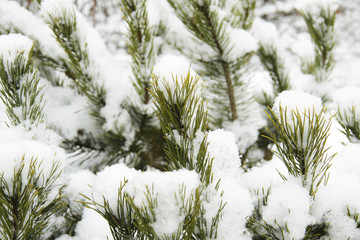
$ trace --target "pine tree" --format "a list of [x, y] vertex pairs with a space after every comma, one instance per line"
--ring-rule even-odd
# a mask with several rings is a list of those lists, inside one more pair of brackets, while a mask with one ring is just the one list
[[[0, 170], [0, 239], [52, 239], [78, 237], [77, 223], [86, 219], [82, 214], [92, 209], [107, 221], [113, 239], [233, 239], [239, 238], [288, 240], [292, 232], [285, 219], [265, 220], [264, 210], [268, 207], [276, 188], [295, 179], [310, 201], [306, 212], [311, 216], [318, 190], [329, 180], [329, 170], [335, 154], [330, 154], [328, 142], [332, 124], [325, 107], [318, 111], [311, 107], [301, 111], [278, 106], [278, 111], [273, 110], [274, 100], [283, 92], [295, 88], [279, 46], [273, 43], [257, 42], [250, 35], [257, 5], [262, 3], [255, 0], [231, 1], [209, 0], [166, 0], [192, 40], [184, 44], [176, 39], [169, 39], [165, 32], [172, 27], [172, 22], [161, 22], [158, 26], [150, 25], [151, 0], [122, 0], [117, 3], [127, 29], [125, 54], [129, 57], [129, 69], [118, 84], [130, 82], [129, 95], [123, 97], [118, 107], [125, 117], [109, 127], [109, 120], [104, 112], [112, 104], [106, 77], [98, 65], [100, 60], [89, 46], [90, 36], [85, 33], [91, 29], [75, 6], [58, 0], [57, 5], [47, 1], [22, 1], [23, 6], [28, 6], [28, 10], [21, 9], [19, 3], [0, 0], [0, 13], [5, 16], [5, 10], [17, 10], [41, 25], [41, 31], [30, 33], [15, 21], [0, 17], [0, 34], [18, 33], [29, 36], [33, 43], [32, 48], [3, 53], [0, 59], [0, 98], [5, 109], [7, 130], [21, 133], [32, 141], [49, 141], [38, 129], [57, 131], [61, 138], [61, 130], [46, 124], [44, 93], [48, 86], [70, 89], [87, 101], [88, 118], [97, 122], [91, 130], [78, 129], [75, 137], [64, 139], [60, 147], [67, 151], [69, 172], [86, 168], [93, 179], [92, 193], [65, 196], [63, 183], [70, 180], [60, 178], [60, 163], [54, 160], [49, 169], [44, 169], [40, 158], [27, 158], [28, 153], [14, 165], [13, 174]], [[308, 9], [300, 11], [314, 44], [315, 58], [303, 65], [303, 72], [314, 76], [318, 83], [330, 82], [334, 61], [335, 36], [334, 32], [335, 12], [331, 5], [321, 5], [315, 15]], [[247, 159], [252, 150], [264, 149], [269, 151], [272, 143], [277, 156], [285, 165], [287, 172], [278, 172], [284, 181], [271, 186], [254, 190], [240, 182], [252, 173], [252, 164]], [[253, 117], [258, 108], [251, 94], [250, 77], [252, 60], [259, 60], [271, 78], [273, 97], [265, 96], [269, 124], [266, 131], [260, 115]], [[196, 69], [201, 75], [195, 74], [189, 69], [186, 75], [175, 75], [164, 78], [153, 70], [162, 54], [170, 52], [185, 56], [192, 62], [191, 69]], [[343, 128], [343, 133], [355, 144], [359, 138], [358, 114], [354, 105], [347, 109], [337, 109], [337, 120]], [[332, 224], [325, 212], [323, 218], [307, 220], [300, 240], [329, 238]], [[210, 145], [219, 143], [209, 137], [216, 128], [234, 129], [236, 137], [223, 148]], [[166, 207], [173, 207], [178, 222], [166, 233], [155, 224], [161, 223]], [[359, 229], [359, 209], [351, 205], [344, 205], [343, 215]], [[107, 184], [105, 173], [115, 169], [126, 177], [115, 183]], [[95, 24], [97, 0], [84, 3], [91, 7], [89, 17]], [[244, 232], [234, 237], [230, 232], [229, 218]], [[249, 207], [256, 198], [256, 204], [237, 216], [230, 214], [247, 203]], [[53, 9], [37, 12], [40, 5], [53, 4]], [[100, 191], [111, 186], [118, 187], [108, 195]], [[251, 128], [246, 134], [236, 128]], [[53, 227], [52, 222], [58, 216], [61, 220]], [[165, 205], [163, 199], [163, 188], [167, 189]], [[137, 175], [133, 179], [121, 171]], [[172, 178], [179, 182], [170, 188]], [[192, 185], [185, 176], [193, 176]], [[238, 187], [245, 192], [232, 191]], [[259, 161], [257, 166], [261, 169], [263, 162]], [[45, 40], [46, 34], [53, 37]], [[53, 54], [49, 49], [57, 49]], [[79, 162], [73, 163], [76, 156]], [[235, 140], [240, 148], [236, 149]], [[156, 43], [161, 38], [162, 44]]]

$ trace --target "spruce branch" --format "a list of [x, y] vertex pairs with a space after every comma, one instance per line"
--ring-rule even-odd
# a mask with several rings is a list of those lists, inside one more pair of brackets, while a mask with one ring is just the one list
[[[37, 159], [32, 159], [29, 166], [28, 172], [24, 174], [24, 156], [20, 164], [14, 170], [13, 176], [10, 182], [4, 177], [4, 173], [0, 174], [0, 235], [2, 239], [23, 240], [34, 240], [41, 239], [43, 232], [49, 225], [50, 217], [59, 212], [63, 204], [61, 192], [61, 188], [56, 196], [49, 200], [50, 193], [55, 186], [55, 182], [58, 178], [61, 172], [59, 169], [60, 165], [55, 161], [48, 175], [44, 176], [41, 164]], [[26, 179], [22, 179], [25, 175]]]
[[24, 52], [18, 52], [12, 62], [6, 59], [2, 56], [0, 56], [0, 84], [1, 88], [0, 91], [1, 95], [0, 97], [6, 108], [6, 112], [13, 126], [20, 124], [24, 124], [28, 121], [36, 126], [44, 121], [42, 110], [44, 105], [42, 89], [44, 87], [39, 83], [40, 79], [37, 71], [33, 66], [31, 58], [31, 50], [28, 58], [24, 56]]
[[301, 177], [303, 185], [309, 187], [309, 194], [314, 197], [317, 190], [321, 183], [326, 184], [329, 177], [328, 171], [331, 165], [331, 160], [334, 158], [335, 154], [328, 156], [329, 147], [325, 147], [328, 138], [331, 122], [325, 118], [326, 108], [324, 108], [317, 114], [314, 109], [306, 109], [303, 113], [296, 109], [290, 111], [279, 106], [279, 116], [276, 116], [269, 107], [269, 111], [273, 114], [266, 113], [275, 127], [276, 134], [269, 131], [269, 135], [265, 136], [275, 144], [277, 148], [276, 154], [283, 162], [287, 168], [289, 174], [297, 177]]

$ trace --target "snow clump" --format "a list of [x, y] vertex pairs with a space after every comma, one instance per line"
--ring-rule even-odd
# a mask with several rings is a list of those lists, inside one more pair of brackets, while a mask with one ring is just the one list
[[[321, 111], [322, 107], [322, 101], [320, 97], [314, 96], [308, 93], [304, 92], [296, 91], [293, 90], [289, 91], [284, 91], [281, 93], [279, 95], [275, 100], [273, 110], [277, 117], [280, 118], [280, 107], [284, 110], [288, 111], [289, 114], [292, 111], [298, 111], [303, 114], [307, 112], [307, 109], [311, 109], [310, 110], [314, 109], [315, 113], [319, 113]], [[288, 113], [288, 117], [290, 116]]]
[[296, 178], [293, 178], [283, 182], [278, 185], [271, 188], [267, 206], [264, 207], [263, 216], [263, 220], [268, 223], [276, 225], [275, 220], [284, 230], [286, 225], [289, 230], [288, 236], [285, 239], [301, 239], [306, 231], [306, 227], [314, 222], [315, 218], [310, 215], [310, 211], [312, 202], [308, 190], [303, 187], [300, 179]]
[[180, 76], [186, 77], [190, 70], [190, 75], [194, 77], [195, 73], [191, 68], [191, 65], [188, 59], [187, 59], [183, 56], [178, 55], [166, 54], [159, 58], [153, 69], [153, 73], [161, 79], [166, 79], [167, 82], [171, 82], [175, 77], [180, 78]]
[[14, 61], [17, 56], [21, 53], [23, 53], [24, 58], [28, 58], [33, 45], [33, 41], [27, 37], [20, 34], [11, 34], [7, 35], [0, 35], [0, 54], [2, 57], [4, 61], [5, 65]]

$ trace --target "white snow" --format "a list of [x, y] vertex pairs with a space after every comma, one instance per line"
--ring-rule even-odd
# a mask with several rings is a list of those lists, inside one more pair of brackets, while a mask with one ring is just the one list
[[286, 109], [288, 113], [288, 117], [290, 117], [290, 112], [293, 111], [298, 111], [298, 112], [303, 114], [307, 112], [307, 109], [314, 110], [315, 113], [319, 113], [321, 111], [322, 107], [322, 101], [320, 97], [317, 97], [305, 92], [303, 92], [291, 90], [292, 91], [285, 91], [279, 94], [279, 95], [275, 100], [274, 106], [273, 109], [274, 112], [279, 119], [280, 115], [280, 106], [285, 111]]
[[264, 20], [260, 18], [256, 18], [253, 23], [252, 27], [251, 32], [254, 36], [261, 44], [266, 45], [275, 45], [275, 47], [278, 43], [279, 37], [278, 31], [276, 27], [273, 23], [265, 21]]
[[288, 179], [288, 181], [285, 181], [278, 185], [271, 188], [270, 195], [268, 199], [268, 205], [264, 207], [263, 216], [264, 221], [276, 227], [275, 221], [285, 229], [285, 223], [289, 230], [289, 234], [286, 233], [286, 239], [301, 239], [303, 236], [307, 226], [314, 222], [314, 218], [310, 214], [311, 205], [311, 201], [308, 190], [303, 187], [300, 179]]
[[314, 15], [320, 14], [319, 13], [321, 8], [325, 9], [329, 9], [332, 11], [336, 11], [336, 10], [338, 7], [338, 0], [298, 0], [295, 6], [297, 9], [308, 12]]
[[352, 116], [352, 111], [353, 107], [354, 107], [356, 119], [360, 119], [360, 88], [359, 88], [355, 86], [346, 86], [338, 90], [333, 94], [334, 102], [337, 105], [339, 113], [343, 116], [342, 117], [348, 120], [343, 122], [346, 125], [347, 121], [350, 126], [354, 125], [353, 119]]
[[46, 102], [44, 109], [44, 113], [45, 121], [48, 126], [53, 127], [60, 132], [63, 137], [67, 139], [72, 139], [78, 136], [78, 131], [82, 130], [86, 132], [92, 132], [94, 133], [93, 129], [95, 128], [95, 121], [89, 117], [87, 99], [83, 96], [78, 95], [75, 90], [67, 88], [50, 86], [47, 83], [44, 93], [44, 98]]
[[190, 63], [184, 56], [178, 55], [167, 54], [158, 59], [155, 65], [153, 70], [153, 74], [154, 74], [160, 78], [160, 80], [164, 79], [168, 82], [175, 82], [176, 78], [179, 78], [179, 83], [181, 82], [180, 80], [180, 76], [186, 77], [190, 70], [190, 72], [191, 76], [194, 76], [194, 72], [191, 68], [191, 64]]
[[0, 133], [2, 137], [0, 139], [0, 173], [11, 187], [11, 180], [13, 177], [15, 167], [17, 170], [20, 165], [24, 164], [24, 168], [22, 175], [25, 182], [26, 180], [29, 167], [32, 160], [38, 162], [37, 173], [42, 175], [39, 180], [40, 185], [49, 175], [52, 167], [54, 163], [60, 165], [59, 171], [66, 167], [65, 162], [67, 158], [63, 149], [58, 147], [51, 142], [43, 142], [36, 139], [36, 134], [43, 135], [48, 135], [48, 133], [44, 132], [40, 129], [35, 132], [29, 132], [20, 125], [10, 128], [4, 127], [0, 128]]
[[[43, 0], [40, 12], [33, 8], [26, 10], [16, 1], [0, 0], [0, 31], [21, 33], [0, 36], [0, 53], [9, 64], [21, 50], [27, 58], [33, 45], [46, 55], [58, 60], [66, 56], [44, 21], [49, 13], [59, 16], [64, 8], [75, 14], [78, 21], [77, 35], [84, 50], [86, 43], [89, 54], [89, 65], [85, 72], [94, 77], [94, 81], [106, 89], [106, 106], [100, 111], [107, 121], [100, 131], [88, 115], [88, 101], [67, 83], [62, 87], [55, 87], [46, 82], [44, 92], [45, 106], [43, 110], [46, 122], [35, 129], [26, 129], [22, 126], [9, 127], [3, 122], [8, 122], [4, 107], [0, 101], [0, 173], [9, 184], [15, 167], [19, 166], [23, 157], [25, 165], [24, 178], [32, 158], [38, 158], [44, 178], [48, 175], [54, 161], [58, 161], [64, 170], [58, 183], [65, 183], [64, 193], [69, 199], [71, 207], [76, 208], [81, 205], [77, 202], [84, 200], [80, 193], [93, 198], [97, 203], [102, 203], [104, 197], [109, 201], [111, 209], [116, 212], [119, 185], [126, 181], [124, 191], [134, 198], [134, 204], [147, 206], [145, 193], [148, 188], [158, 203], [154, 210], [156, 219], [150, 224], [159, 236], [169, 236], [177, 231], [184, 219], [184, 214], [181, 209], [180, 190], [183, 185], [186, 201], [200, 184], [199, 174], [185, 169], [171, 172], [161, 172], [151, 168], [143, 172], [132, 169], [122, 164], [109, 166], [95, 174], [86, 169], [78, 170], [75, 162], [70, 162], [61, 145], [63, 138], [75, 138], [80, 129], [93, 134], [122, 128], [130, 144], [135, 132], [130, 123], [130, 116], [123, 107], [125, 102], [137, 102], [131, 80], [131, 59], [124, 46], [126, 31], [124, 25], [118, 26], [118, 22], [124, 23], [120, 16], [107, 24], [97, 25], [95, 30], [75, 6], [85, 5], [88, 11], [91, 5], [88, 1], [56, 0]], [[256, 150], [259, 161], [252, 169], [241, 168], [240, 155], [258, 139], [258, 129], [266, 125], [265, 119], [260, 106], [255, 104], [249, 108], [254, 113], [243, 112], [238, 121], [222, 122], [224, 129], [213, 128], [206, 133], [196, 134], [194, 154], [198, 151], [199, 143], [206, 134], [209, 142], [208, 151], [213, 161], [213, 172], [214, 182], [205, 188], [201, 196], [206, 210], [205, 217], [209, 223], [222, 202], [226, 204], [219, 223], [218, 240], [251, 240], [252, 236], [245, 226], [259, 198], [254, 191], [271, 188], [268, 205], [263, 208], [263, 220], [276, 227], [274, 220], [282, 227], [290, 230], [284, 239], [303, 239], [307, 225], [323, 222], [329, 223], [329, 235], [325, 237], [333, 240], [360, 239], [360, 232], [355, 221], [347, 215], [347, 206], [352, 214], [360, 213], [360, 166], [359, 161], [360, 145], [348, 142], [334, 116], [326, 147], [331, 147], [328, 154], [338, 153], [333, 160], [327, 185], [321, 185], [313, 198], [307, 188], [302, 186], [301, 179], [288, 176], [286, 167], [276, 155], [269, 161], [261, 160], [263, 152]], [[250, 32], [226, 26], [226, 32], [230, 37], [229, 41], [230, 60], [234, 60], [249, 52], [257, 50], [258, 43], [275, 46], [289, 68], [291, 83], [294, 90], [281, 93], [275, 100], [273, 111], [279, 116], [279, 106], [286, 110], [289, 118], [291, 111], [298, 110], [302, 115], [307, 108], [319, 113], [323, 106], [328, 107], [327, 120], [334, 112], [349, 113], [351, 106], [356, 106], [356, 117], [360, 116], [359, 52], [358, 47], [360, 39], [357, 29], [359, 22], [358, 1], [307, 0], [303, 1], [288, 0], [284, 1], [259, 1], [255, 22]], [[195, 63], [190, 64], [190, 59], [215, 57], [214, 50], [196, 40], [176, 16], [165, 0], [148, 0], [149, 22], [153, 28], [161, 22], [167, 28], [155, 40], [155, 50], [159, 53], [153, 73], [174, 87], [174, 77], [195, 76]], [[295, 7], [318, 15], [321, 7], [337, 10], [337, 24], [338, 40], [335, 52], [336, 63], [332, 81], [323, 83], [314, 83], [314, 76], [301, 73], [301, 62], [314, 62], [314, 47], [303, 20], [295, 11]], [[100, 215], [89, 209], [84, 209], [74, 237], [63, 235], [56, 240], [97, 240], [112, 239], [108, 224]], [[270, 78], [258, 61], [251, 61], [243, 77], [252, 83], [246, 82], [245, 102], [255, 98], [263, 100], [264, 93], [274, 98]], [[97, 30], [101, 31], [105, 28], [112, 33], [120, 30], [120, 37], [113, 39], [121, 49], [112, 48], [113, 52], [109, 52]], [[227, 5], [221, 10], [217, 5], [222, 1], [214, 1], [210, 9], [219, 13], [219, 17], [226, 19], [226, 14], [237, 0], [223, 2]], [[63, 217], [50, 220], [59, 226], [65, 223]], [[148, 113], [152, 113], [152, 104], [145, 107]], [[277, 172], [283, 173], [288, 180], [284, 181]], [[41, 84], [46, 81], [46, 76], [42, 75]], [[219, 179], [219, 191], [214, 190]], [[184, 54], [175, 49], [175, 42], [177, 48], [182, 49]], [[84, 165], [90, 167], [94, 159]], [[61, 133], [62, 137], [55, 133], [51, 128]]]
[[213, 158], [213, 171], [215, 179], [220, 178], [224, 175], [228, 175], [233, 176], [236, 172], [240, 171], [240, 166], [241, 164], [239, 156], [239, 152], [235, 139], [235, 135], [231, 132], [220, 129], [213, 131], [209, 132], [208, 137], [209, 146], [208, 147], [208, 151], [210, 155], [210, 158]]
[[246, 53], [254, 52], [258, 49], [258, 45], [256, 40], [249, 32], [242, 29], [233, 29], [229, 27], [229, 47], [230, 49], [229, 60], [235, 60], [235, 59], [243, 57]]
[[47, 56], [49, 56], [57, 60], [65, 56], [63, 49], [59, 46], [55, 39], [52, 35], [50, 28], [38, 17], [19, 5], [16, 1], [4, 0], [0, 2], [0, 24], [6, 29], [11, 32], [18, 32], [28, 36], [34, 41], [37, 41], [42, 52]]
[[104, 218], [94, 211], [90, 209], [85, 208], [83, 213], [82, 220], [78, 223], [75, 232], [76, 230], [76, 236], [75, 240], [102, 240], [107, 239], [111, 240], [113, 239], [109, 226], [107, 222]]
[[153, 194], [152, 197], [157, 199], [158, 204], [154, 210], [156, 217], [156, 221], [150, 224], [160, 236], [166, 234], [170, 235], [178, 229], [180, 223], [184, 220], [184, 216], [179, 215], [180, 206], [179, 199], [176, 198], [175, 193], [179, 196], [179, 191], [183, 185], [185, 188], [185, 200], [189, 197], [190, 193], [196, 189], [200, 183], [198, 175], [194, 172], [186, 170], [182, 170], [171, 172], [142, 172], [131, 169], [122, 164], [118, 164], [110, 167], [106, 167], [103, 171], [97, 174], [94, 185], [92, 187], [95, 199], [98, 202], [102, 202], [102, 196], [104, 196], [109, 202], [110, 207], [115, 210], [117, 205], [119, 183], [126, 181], [126, 183], [123, 191], [134, 197], [134, 201], [139, 207], [143, 204], [147, 205], [145, 194], [147, 186]]
[[5, 67], [12, 62], [13, 62], [18, 55], [23, 52], [23, 55], [25, 59], [27, 59], [32, 48], [33, 44], [32, 40], [31, 40], [27, 37], [20, 34], [10, 34], [6, 35], [0, 35], [0, 55], [4, 61]]

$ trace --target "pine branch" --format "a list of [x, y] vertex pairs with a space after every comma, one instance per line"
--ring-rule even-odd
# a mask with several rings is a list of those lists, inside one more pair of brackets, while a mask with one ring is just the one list
[[356, 225], [356, 228], [359, 229], [360, 229], [360, 224], [359, 213], [355, 211], [356, 212], [352, 212], [349, 206], [348, 205], [346, 206], [347, 210], [347, 216], [355, 221]]
[[157, 194], [155, 192], [154, 186], [150, 187], [146, 185], [146, 190], [144, 193], [144, 200], [140, 205], [135, 203], [134, 198], [127, 193], [124, 188], [127, 183], [126, 179], [119, 184], [118, 196], [116, 210], [112, 209], [108, 201], [103, 196], [103, 204], [99, 204], [89, 197], [85, 196], [86, 202], [82, 202], [84, 206], [93, 210], [100, 214], [109, 224], [113, 236], [115, 240], [130, 239], [154, 239], [158, 240], [162, 239], [166, 240], [175, 239], [216, 239], [218, 226], [225, 204], [221, 202], [218, 210], [215, 215], [211, 220], [211, 224], [207, 225], [207, 221], [205, 215], [207, 209], [203, 206], [205, 186], [200, 186], [195, 189], [188, 196], [186, 193], [186, 188], [184, 184], [179, 188], [179, 192], [174, 193], [177, 202], [179, 206], [179, 215], [185, 219], [179, 225], [178, 229], [170, 235], [165, 235], [159, 236], [152, 227], [152, 223], [156, 222], [157, 217], [155, 211], [158, 206]]
[[45, 16], [45, 20], [55, 35], [57, 41], [64, 50], [68, 58], [63, 60], [66, 75], [73, 80], [80, 92], [86, 96], [91, 104], [89, 105], [91, 112], [90, 114], [97, 119], [99, 126], [103, 125], [105, 121], [104, 117], [100, 114], [100, 110], [106, 105], [105, 98], [105, 89], [95, 81], [95, 77], [90, 70], [90, 64], [87, 51], [87, 45], [81, 41], [78, 33], [76, 15], [74, 9], [62, 9], [62, 13], [55, 15], [49, 14]]
[[[286, 224], [283, 226], [279, 225], [275, 218], [273, 223], [266, 222], [263, 218], [263, 210], [268, 204], [268, 199], [271, 193], [271, 187], [267, 189], [262, 188], [262, 192], [258, 189], [255, 191], [258, 201], [250, 217], [249, 216], [246, 223], [246, 227], [253, 235], [253, 240], [266, 240], [270, 239], [279, 240], [285, 240], [290, 239], [285, 234], [290, 232]], [[329, 223], [324, 220], [318, 223], [314, 223], [306, 227], [306, 231], [302, 240], [316, 240], [321, 239], [325, 236], [328, 236]]]
[[354, 141], [354, 138], [360, 140], [360, 120], [357, 113], [356, 109], [356, 105], [353, 105], [353, 106], [347, 109], [341, 109], [338, 105], [336, 117], [339, 123], [342, 127], [343, 128], [343, 132], [347, 137], [350, 141]]
[[132, 70], [134, 78], [133, 83], [144, 104], [148, 103], [150, 99], [149, 90], [152, 70], [154, 63], [154, 50], [152, 33], [149, 26], [146, 6], [147, 0], [140, 2], [136, 0], [122, 0], [120, 3], [122, 11], [125, 17], [125, 21], [127, 22], [129, 32], [127, 38], [127, 44], [129, 52], [132, 57]]
[[315, 109], [307, 109], [302, 114], [297, 110], [293, 110], [289, 113], [287, 109], [279, 106], [279, 116], [277, 116], [269, 109], [272, 114], [267, 115], [274, 125], [277, 136], [269, 131], [269, 136], [264, 136], [272, 141], [276, 145], [277, 149], [276, 153], [286, 166], [289, 174], [297, 177], [301, 177], [304, 186], [309, 186], [309, 195], [314, 196], [318, 188], [323, 182], [326, 184], [329, 176], [328, 171], [331, 165], [331, 161], [335, 155], [328, 156], [327, 152], [330, 148], [326, 148], [326, 144], [329, 133], [331, 122], [325, 119], [324, 115], [327, 109], [323, 108], [319, 113], [315, 113]]
[[[211, 11], [210, 7], [213, 1], [208, 0], [202, 1], [190, 0], [183, 4], [172, 0], [167, 0], [185, 26], [193, 33], [195, 37], [206, 44], [214, 50], [217, 55], [209, 61], [203, 60], [197, 60], [208, 65], [205, 70], [214, 69], [213, 71], [218, 72], [224, 78], [226, 86], [226, 93], [229, 105], [227, 107], [230, 113], [230, 119], [234, 120], [238, 118], [237, 106], [235, 96], [234, 81], [231, 69], [231, 64], [227, 59], [229, 43], [229, 37], [225, 27], [224, 21], [222, 21], [216, 12]], [[205, 71], [205, 75], [210, 72]]]
[[320, 8], [318, 14], [314, 16], [312, 12], [308, 10], [298, 10], [304, 19], [306, 24], [308, 28], [308, 31], [315, 46], [315, 57], [314, 62], [308, 63], [304, 63], [304, 67], [303, 72], [313, 74], [318, 82], [328, 81], [330, 79], [332, 70], [333, 70], [335, 61], [334, 58], [334, 53], [333, 51], [335, 46], [336, 40], [334, 27], [336, 18], [336, 12], [334, 8], [330, 5], [322, 6], [315, 6]]
[[[105, 118], [101, 113], [102, 108], [106, 106], [106, 93], [104, 88], [101, 84], [97, 82], [97, 76], [92, 69], [93, 65], [89, 58], [87, 44], [80, 36], [80, 32], [76, 16], [77, 11], [73, 8], [62, 8], [48, 14], [44, 19], [53, 32], [57, 41], [64, 50], [68, 58], [62, 60], [62, 67], [69, 78], [73, 80], [79, 92], [87, 98], [89, 102], [90, 115], [96, 119], [99, 131], [101, 132], [94, 143], [99, 143], [92, 148], [83, 148], [85, 155], [84, 161], [88, 153], [97, 156], [104, 156], [104, 160], [92, 167], [95, 171], [107, 165], [116, 163], [130, 153], [124, 148], [126, 139], [123, 135], [123, 130], [124, 126], [120, 126], [114, 130], [108, 131], [104, 130], [103, 126], [105, 122]], [[73, 145], [78, 146], [75, 139]], [[77, 152], [77, 147], [74, 151]]]
[[[54, 186], [55, 182], [60, 175], [59, 164], [55, 162], [48, 176], [44, 176], [42, 172], [41, 165], [35, 158], [31, 160], [28, 172], [24, 174], [24, 159], [22, 159], [21, 165], [15, 168], [11, 183], [6, 180], [2, 172], [0, 176], [0, 236], [5, 239], [20, 240], [26, 239], [29, 240], [36, 240], [41, 239], [43, 232], [48, 226], [51, 217], [59, 211], [63, 205], [61, 191], [61, 187], [58, 194], [53, 199], [49, 199], [49, 195]], [[22, 178], [26, 175], [26, 179]]]
[[[273, 84], [274, 94], [276, 98], [276, 96], [283, 91], [288, 90], [290, 89], [289, 74], [287, 70], [284, 65], [284, 61], [279, 55], [277, 50], [275, 46], [271, 45], [264, 44], [260, 44], [260, 46], [258, 52], [258, 56], [259, 56], [262, 63], [266, 69], [270, 74]], [[268, 106], [272, 108], [272, 104]]]
[[[239, 3], [236, 2], [232, 7], [231, 11], [232, 15], [229, 16], [231, 25], [236, 28], [241, 28], [245, 30], [249, 30], [252, 26], [253, 21], [255, 17], [256, 2], [258, 1], [254, 0], [244, 0]], [[231, 16], [234, 15], [234, 17]]]
[[162, 163], [164, 140], [162, 136], [161, 131], [154, 123], [154, 114], [149, 112], [144, 105], [149, 104], [151, 98], [150, 91], [151, 86], [150, 81], [155, 58], [153, 39], [153, 32], [149, 25], [148, 20], [147, 1], [129, 0], [123, 0], [119, 3], [128, 27], [127, 46], [132, 59], [132, 78], [133, 84], [140, 98], [142, 103], [130, 103], [127, 108], [132, 120], [134, 128], [136, 129], [135, 138], [128, 151], [136, 154], [139, 158], [139, 162], [136, 167], [140, 169], [144, 169], [149, 166], [161, 169], [165, 168]]
[[44, 121], [42, 110], [44, 105], [43, 98], [42, 87], [39, 82], [40, 80], [36, 69], [33, 67], [31, 57], [31, 50], [28, 57], [30, 58], [25, 57], [23, 52], [18, 52], [12, 62], [6, 59], [2, 56], [0, 56], [0, 82], [1, 88], [0, 92], [1, 94], [0, 98], [6, 107], [6, 112], [13, 126], [20, 124], [27, 124], [26, 121], [28, 121], [36, 126]]
[[[208, 128], [209, 122], [204, 104], [199, 93], [202, 88], [199, 76], [192, 77], [189, 72], [185, 79], [183, 76], [179, 81], [177, 76], [173, 77], [174, 88], [172, 87], [166, 79], [159, 80], [157, 76], [153, 74], [152, 91], [151, 92], [158, 117], [160, 121], [161, 128], [165, 136], [166, 144], [165, 151], [167, 160], [168, 160], [172, 169], [176, 169], [185, 168], [191, 170], [195, 170], [201, 174], [201, 179], [208, 184], [212, 181], [212, 175], [211, 170], [212, 160], [208, 158], [207, 149], [207, 137], [205, 132]], [[204, 134], [200, 142], [198, 150], [195, 152], [195, 141], [199, 133]]]
[[139, 231], [137, 228], [135, 217], [135, 213], [130, 204], [129, 201], [131, 199], [129, 195], [124, 191], [124, 187], [128, 180], [124, 180], [120, 185], [118, 192], [117, 208], [115, 213], [111, 208], [109, 202], [103, 197], [103, 204], [97, 203], [89, 197], [82, 195], [86, 200], [86, 202], [82, 202], [84, 206], [93, 210], [100, 214], [109, 224], [111, 230], [112, 236], [116, 239], [145, 239], [144, 233]]

